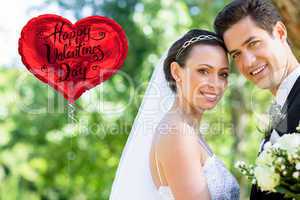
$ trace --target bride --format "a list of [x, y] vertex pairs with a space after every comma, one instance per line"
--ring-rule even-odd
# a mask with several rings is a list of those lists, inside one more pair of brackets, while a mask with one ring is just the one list
[[207, 110], [214, 108], [223, 95], [228, 83], [229, 63], [223, 41], [213, 33], [205, 30], [194, 29], [188, 32], [171, 46], [168, 52], [156, 67], [153, 74], [124, 149], [121, 158], [111, 192], [110, 200], [158, 200], [162, 199], [169, 200], [239, 200], [239, 186], [236, 180], [219, 159], [213, 153], [199, 132], [199, 128], [202, 115]]

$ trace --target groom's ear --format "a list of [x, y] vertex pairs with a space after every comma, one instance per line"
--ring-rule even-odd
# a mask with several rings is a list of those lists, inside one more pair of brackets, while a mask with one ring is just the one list
[[277, 38], [283, 42], [287, 42], [287, 31], [286, 26], [282, 23], [284, 22], [279, 21], [274, 25], [273, 30], [273, 35], [276, 39]]
[[181, 71], [181, 67], [178, 63], [174, 61], [174, 62], [171, 63], [170, 68], [171, 74], [173, 78], [174, 78], [176, 82], [180, 82], [181, 80], [181, 73], [182, 75]]

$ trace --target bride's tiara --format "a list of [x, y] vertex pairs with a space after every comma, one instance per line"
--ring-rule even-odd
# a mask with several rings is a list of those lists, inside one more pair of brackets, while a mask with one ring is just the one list
[[196, 42], [206, 40], [215, 40], [223, 44], [224, 42], [219, 38], [215, 36], [211, 35], [199, 35], [201, 36], [194, 37], [184, 43], [180, 49], [178, 51], [176, 55], [176, 61], [182, 53], [187, 47]]

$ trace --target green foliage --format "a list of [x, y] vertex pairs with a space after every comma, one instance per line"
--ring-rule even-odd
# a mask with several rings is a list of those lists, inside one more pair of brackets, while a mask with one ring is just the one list
[[[216, 1], [193, 0], [183, 1], [162, 0], [158, 1], [144, 0], [117, 0], [113, 1], [79, 0], [74, 1], [62, 0], [45, 0], [46, 4], [56, 4], [64, 10], [72, 12], [77, 19], [83, 17], [82, 9], [87, 7], [91, 9], [92, 14], [104, 15], [113, 18], [125, 29], [129, 42], [129, 53], [121, 72], [100, 86], [84, 94], [77, 103], [74, 122], [68, 118], [69, 108], [67, 102], [59, 95], [50, 88], [33, 77], [22, 65], [20, 69], [10, 69], [0, 68], [1, 77], [0, 82], [0, 146], [0, 199], [8, 200], [47, 199], [52, 200], [61, 199], [108, 199], [112, 183], [119, 160], [133, 121], [142, 98], [154, 66], [160, 57], [167, 49], [174, 40], [191, 28], [202, 28], [212, 30], [212, 22], [216, 13], [227, 1], [220, 0]], [[237, 160], [254, 161], [261, 136], [255, 129], [258, 122], [257, 115], [265, 110], [270, 100], [270, 94], [256, 89], [237, 74], [232, 66], [231, 84], [222, 101], [217, 108], [207, 113], [202, 124], [208, 126], [207, 131], [203, 132], [215, 152], [237, 176], [242, 188], [242, 199], [248, 199], [250, 184], [234, 170], [233, 163]]]

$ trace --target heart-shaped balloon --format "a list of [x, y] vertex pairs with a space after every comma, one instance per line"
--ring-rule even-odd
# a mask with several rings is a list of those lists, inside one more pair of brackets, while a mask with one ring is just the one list
[[40, 80], [48, 84], [62, 94], [71, 104], [80, 97], [82, 93], [94, 87], [109, 78], [119, 70], [123, 64], [127, 55], [128, 49], [128, 44], [126, 35], [121, 26], [111, 19], [101, 16], [91, 16], [77, 21], [74, 25], [68, 20], [60, 16], [51, 14], [45, 14], [32, 19], [24, 26], [19, 41], [19, 52], [23, 62], [29, 71]]

